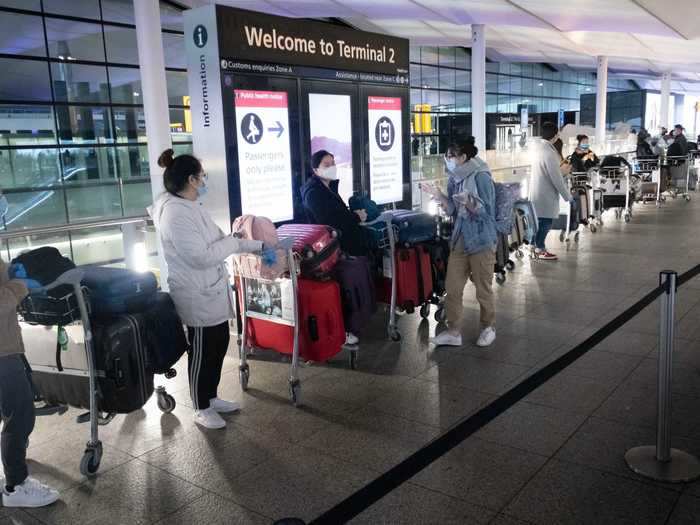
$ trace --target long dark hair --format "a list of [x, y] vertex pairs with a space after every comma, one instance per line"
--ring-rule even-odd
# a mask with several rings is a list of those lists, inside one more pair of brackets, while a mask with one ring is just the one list
[[192, 155], [184, 154], [175, 157], [173, 149], [167, 149], [159, 156], [158, 165], [165, 169], [163, 175], [164, 186], [167, 192], [176, 196], [186, 188], [190, 176], [197, 177], [202, 171], [202, 166], [199, 160]]

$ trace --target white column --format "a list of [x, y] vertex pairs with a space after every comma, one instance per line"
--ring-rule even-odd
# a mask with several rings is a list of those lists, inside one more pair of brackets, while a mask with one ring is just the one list
[[596, 103], [596, 147], [602, 150], [606, 137], [606, 114], [607, 98], [608, 58], [600, 55], [597, 59], [597, 80]]
[[476, 140], [476, 144], [480, 151], [485, 151], [486, 145], [486, 103], [485, 80], [485, 65], [486, 61], [485, 50], [486, 39], [485, 38], [485, 26], [482, 24], [475, 24], [471, 26], [472, 32], [471, 61], [471, 96], [472, 118], [472, 133]]
[[[144, 108], [152, 194], [154, 200], [163, 191], [162, 170], [157, 164], [158, 157], [162, 151], [171, 147], [168, 101], [159, 6], [159, 0], [133, 0], [141, 82], [142, 97]], [[162, 248], [158, 240], [158, 257], [161, 287], [167, 288], [167, 268], [162, 253]]]
[[671, 72], [667, 72], [662, 75], [661, 84], [661, 95], [660, 112], [659, 125], [664, 127], [670, 130], [672, 125], [669, 121], [670, 113], [670, 100], [671, 78]]

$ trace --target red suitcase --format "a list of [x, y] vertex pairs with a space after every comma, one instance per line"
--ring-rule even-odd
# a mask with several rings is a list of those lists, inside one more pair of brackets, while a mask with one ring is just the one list
[[[433, 287], [431, 261], [429, 249], [422, 245], [409, 248], [397, 248], [394, 265], [397, 291], [396, 305], [410, 313], [416, 308], [430, 301], [433, 294]], [[383, 276], [380, 283], [379, 295], [382, 302], [390, 303], [391, 297], [391, 280]]]
[[280, 240], [290, 237], [294, 239], [293, 251], [301, 255], [301, 272], [303, 276], [316, 278], [325, 277], [334, 269], [340, 254], [340, 247], [337, 232], [329, 226], [304, 224], [287, 224], [279, 227], [277, 231]]
[[[298, 298], [300, 327], [299, 332], [300, 357], [305, 361], [324, 362], [333, 357], [341, 351], [346, 339], [339, 285], [334, 281], [319, 281], [298, 279]], [[293, 327], [254, 318], [248, 318], [248, 343], [252, 346], [274, 350], [280, 353], [292, 355], [293, 351]]]

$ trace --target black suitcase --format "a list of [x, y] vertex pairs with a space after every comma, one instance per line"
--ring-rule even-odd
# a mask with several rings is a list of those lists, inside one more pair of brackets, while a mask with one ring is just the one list
[[[98, 375], [97, 386], [99, 411], [110, 413], [128, 413], [142, 408], [154, 392], [153, 373], [147, 369], [146, 341], [143, 317], [138, 315], [124, 315], [92, 323], [94, 352]], [[82, 325], [72, 324], [63, 328], [23, 325], [22, 330], [27, 359], [33, 371], [34, 384], [41, 397], [50, 405], [59, 404], [88, 409], [90, 401], [89, 382], [87, 375], [87, 362], [83, 345], [84, 339]], [[58, 334], [62, 329], [66, 335], [61, 344], [57, 344]]]
[[175, 306], [169, 294], [162, 292], [158, 292], [150, 309], [142, 314], [146, 327], [147, 366], [148, 370], [155, 374], [166, 374], [180, 359], [187, 349], [187, 342], [183, 324], [177, 313]]
[[339, 260], [335, 268], [335, 275], [340, 287], [342, 306], [346, 330], [356, 335], [360, 334], [366, 327], [377, 309], [376, 292], [370, 266], [366, 257], [346, 257]]

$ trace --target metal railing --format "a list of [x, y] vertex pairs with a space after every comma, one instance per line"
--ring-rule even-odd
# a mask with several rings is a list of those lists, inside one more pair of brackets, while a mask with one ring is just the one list
[[147, 223], [151, 218], [147, 215], [138, 215], [140, 216], [122, 217], [118, 218], [88, 221], [82, 221], [69, 224], [52, 226], [45, 226], [23, 229], [22, 230], [0, 231], [0, 243], [11, 239], [42, 235], [57, 234], [80, 230], [118, 226], [137, 223]]

